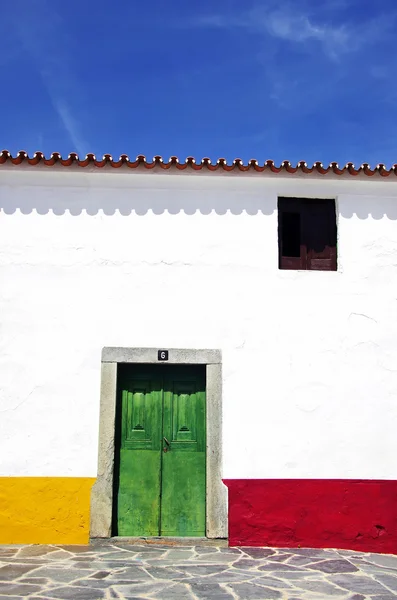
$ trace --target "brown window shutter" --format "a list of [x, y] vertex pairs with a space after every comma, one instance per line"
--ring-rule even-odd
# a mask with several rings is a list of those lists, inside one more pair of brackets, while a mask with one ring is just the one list
[[337, 270], [336, 233], [336, 223], [335, 204], [334, 200], [308, 200], [303, 202], [303, 228], [302, 237], [307, 249], [307, 270], [320, 270], [333, 271]]

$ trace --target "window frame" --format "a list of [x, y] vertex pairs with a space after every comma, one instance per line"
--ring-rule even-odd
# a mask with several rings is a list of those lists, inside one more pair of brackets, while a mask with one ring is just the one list
[[[277, 204], [278, 214], [278, 269], [285, 270], [326, 271], [337, 271], [337, 223], [336, 198], [293, 197], [279, 196]], [[283, 255], [283, 216], [287, 213], [300, 214], [300, 255], [294, 257]], [[310, 224], [317, 220], [316, 211], [322, 218], [326, 217], [328, 232], [325, 228], [325, 240], [327, 236], [329, 241], [325, 245], [324, 250], [316, 252], [310, 245], [314, 245], [314, 237], [310, 233], [315, 231]]]

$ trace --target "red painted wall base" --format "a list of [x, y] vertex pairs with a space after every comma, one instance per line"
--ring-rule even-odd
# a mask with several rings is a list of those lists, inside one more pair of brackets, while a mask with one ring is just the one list
[[334, 548], [359, 550], [364, 552], [397, 553], [397, 481], [364, 480], [253, 480], [223, 480], [229, 491], [229, 546], [256, 546]]

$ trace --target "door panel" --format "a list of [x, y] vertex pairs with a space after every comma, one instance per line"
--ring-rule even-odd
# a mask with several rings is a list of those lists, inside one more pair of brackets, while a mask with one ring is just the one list
[[161, 528], [160, 535], [164, 536], [187, 537], [205, 537], [205, 453], [191, 452], [180, 452], [171, 450], [163, 462], [163, 484], [161, 518]]
[[205, 499], [206, 477], [205, 432], [205, 380], [204, 369], [200, 372], [189, 367], [177, 368], [170, 367], [167, 371], [164, 382], [164, 409], [163, 432], [170, 444], [163, 443], [167, 451], [163, 453], [161, 519], [161, 536], [205, 536]]
[[121, 401], [121, 433], [118, 502], [118, 535], [123, 536], [159, 535], [160, 519], [160, 484], [162, 405], [162, 382], [156, 376], [145, 369], [140, 369], [139, 373], [130, 372], [130, 376], [124, 376], [120, 381]]
[[120, 485], [118, 497], [118, 536], [159, 536], [160, 505], [159, 452], [140, 450], [131, 451], [122, 449], [120, 459]]

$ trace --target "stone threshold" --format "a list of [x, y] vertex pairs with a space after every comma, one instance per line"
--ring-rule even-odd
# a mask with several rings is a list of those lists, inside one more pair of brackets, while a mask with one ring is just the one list
[[178, 547], [187, 546], [189, 547], [194, 546], [222, 547], [223, 548], [228, 547], [228, 540], [225, 538], [210, 539], [205, 537], [157, 537], [153, 536], [147, 537], [135, 537], [116, 536], [109, 538], [90, 538], [90, 544], [97, 545], [103, 545], [115, 543], [124, 543], [134, 545], [155, 545], [174, 546]]

